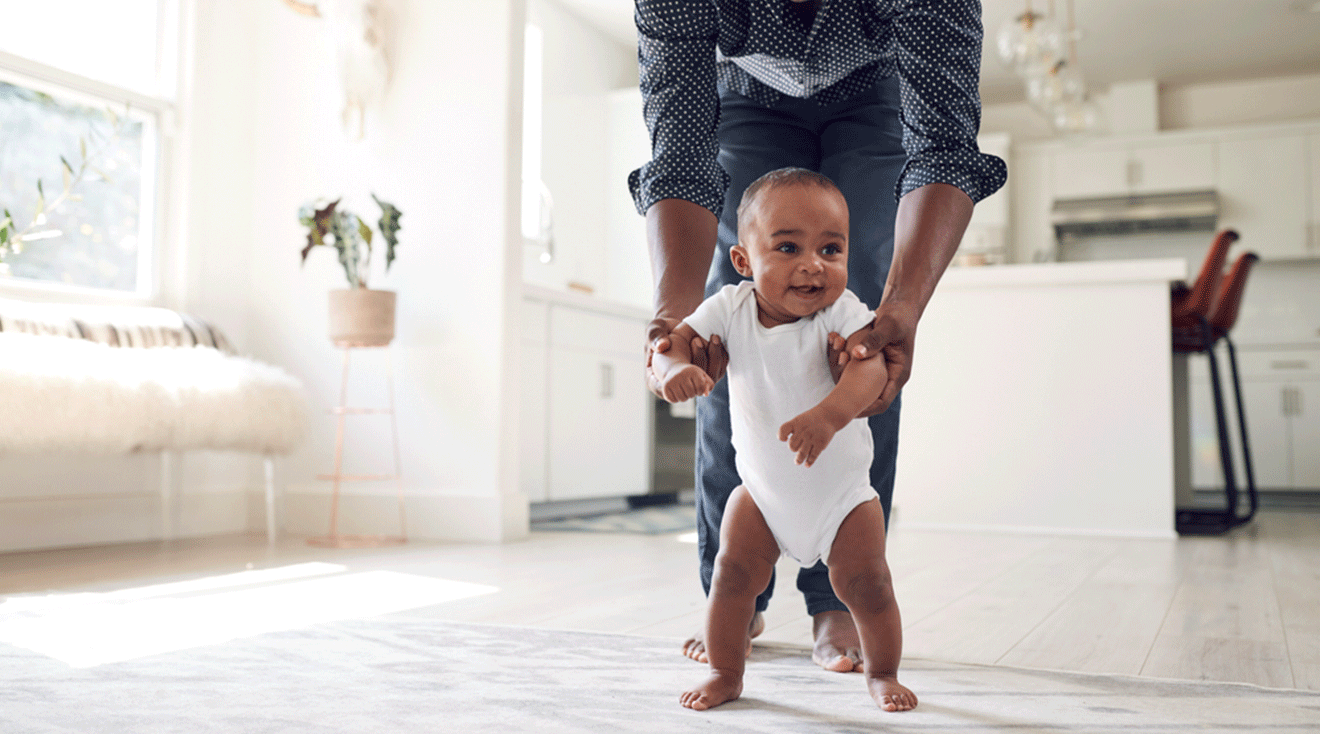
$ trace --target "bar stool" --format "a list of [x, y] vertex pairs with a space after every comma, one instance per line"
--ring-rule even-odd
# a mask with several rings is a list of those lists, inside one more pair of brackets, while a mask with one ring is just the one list
[[1175, 284], [1171, 296], [1172, 327], [1175, 331], [1196, 329], [1209, 313], [1221, 281], [1229, 247], [1240, 238], [1236, 230], [1226, 229], [1217, 234], [1210, 247], [1197, 278], [1191, 288], [1181, 282]]
[[[1178, 353], [1205, 353], [1208, 359], [1211, 386], [1215, 409], [1219, 453], [1225, 483], [1226, 507], [1221, 510], [1176, 509], [1176, 529], [1181, 534], [1219, 534], [1250, 521], [1257, 510], [1259, 502], [1252, 463], [1235, 348], [1228, 334], [1236, 322], [1250, 269], [1259, 259], [1255, 253], [1247, 252], [1240, 255], [1214, 292], [1208, 311], [1199, 315], [1192, 311], [1179, 324], [1175, 310], [1172, 347]], [[1215, 347], [1221, 338], [1227, 346], [1235, 397], [1249, 502], [1247, 515], [1238, 515], [1239, 498]], [[1207, 275], [1204, 269], [1198, 281]]]

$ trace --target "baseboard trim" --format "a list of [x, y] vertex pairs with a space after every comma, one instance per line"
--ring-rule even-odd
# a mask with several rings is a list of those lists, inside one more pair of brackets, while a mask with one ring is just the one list
[[[159, 495], [144, 493], [115, 493], [104, 495], [60, 495], [44, 498], [9, 498], [0, 517], [0, 552], [8, 552], [160, 540], [163, 536]], [[173, 537], [178, 538], [242, 533], [249, 531], [247, 491], [244, 487], [183, 494], [175, 498], [176, 510]]]

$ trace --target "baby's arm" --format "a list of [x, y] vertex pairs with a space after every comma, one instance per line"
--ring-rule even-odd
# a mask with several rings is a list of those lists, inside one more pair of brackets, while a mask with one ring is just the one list
[[664, 399], [671, 403], [682, 402], [696, 396], [707, 395], [715, 384], [706, 372], [691, 362], [691, 341], [697, 334], [687, 323], [682, 323], [671, 332], [670, 347], [667, 351], [654, 353], [652, 357], [652, 370], [655, 375]]
[[782, 425], [779, 431], [779, 440], [788, 441], [790, 449], [797, 454], [796, 463], [811, 466], [832, 439], [833, 435], [871, 406], [887, 384], [888, 375], [883, 355], [877, 355], [868, 360], [849, 360], [834, 388], [819, 404]]

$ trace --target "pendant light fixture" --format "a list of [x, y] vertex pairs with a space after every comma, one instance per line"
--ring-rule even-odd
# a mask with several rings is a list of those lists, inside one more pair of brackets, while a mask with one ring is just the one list
[[1026, 0], [1025, 12], [1003, 23], [999, 31], [997, 41], [1000, 58], [1022, 78], [1028, 100], [1050, 123], [1057, 132], [1071, 134], [1095, 133], [1103, 127], [1103, 121], [1099, 108], [1090, 97], [1077, 60], [1076, 42], [1078, 37], [1075, 24], [1073, 0], [1067, 0], [1067, 25], [1062, 28], [1054, 18], [1054, 0], [1048, 0], [1047, 12], [1043, 14], [1034, 11], [1030, 0]]

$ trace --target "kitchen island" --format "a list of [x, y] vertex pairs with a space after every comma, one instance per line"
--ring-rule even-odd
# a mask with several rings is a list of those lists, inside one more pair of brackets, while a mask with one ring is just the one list
[[912, 378], [904, 390], [894, 520], [898, 526], [1141, 537], [1173, 537], [1175, 456], [1169, 282], [1186, 278], [1188, 265], [1181, 259], [992, 266], [948, 270], [923, 316], [918, 332]]

